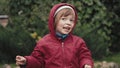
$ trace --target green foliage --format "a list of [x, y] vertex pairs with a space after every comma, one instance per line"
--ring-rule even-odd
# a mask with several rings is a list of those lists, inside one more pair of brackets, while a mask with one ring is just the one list
[[119, 40], [120, 42], [120, 37], [119, 39], [120, 35], [120, 29], [119, 31], [120, 27], [120, 9], [119, 11], [120, 7], [120, 0], [102, 0], [102, 4], [103, 2], [104, 4], [107, 8], [109, 20], [112, 22], [112, 26], [110, 27], [111, 31], [110, 38], [111, 36], [111, 41], [112, 45], [108, 48], [110, 48], [110, 51], [115, 52], [120, 52], [120, 45], [119, 47], [120, 43]]
[[9, 7], [8, 9], [9, 0], [0, 0], [0, 15], [5, 14], [5, 15], [8, 14]]
[[29, 33], [25, 31], [20, 27], [16, 27], [16, 30], [14, 30], [8, 27], [9, 28], [3, 28], [1, 25], [0, 27], [0, 62], [5, 63], [3, 62], [8, 62], [8, 63], [15, 60], [15, 56], [18, 55], [26, 55], [30, 54], [33, 49], [35, 45], [35, 40], [34, 40], [30, 37]]
[[[47, 1], [45, 1], [44, 5], [43, 2], [38, 0], [32, 0], [34, 1], [30, 0], [32, 1], [28, 0], [30, 1], [25, 1], [11, 0], [10, 3], [10, 11], [11, 9], [10, 14], [12, 18], [11, 17], [12, 22], [17, 22], [18, 24], [18, 21], [21, 26], [22, 24], [22, 27], [26, 30], [31, 33], [34, 32], [36, 32], [41, 36], [45, 35], [48, 31], [49, 30], [45, 28], [47, 28], [48, 10], [50, 10], [50, 8], [48, 8], [50, 4], [46, 4], [49, 2]], [[45, 9], [42, 9], [43, 8]]]

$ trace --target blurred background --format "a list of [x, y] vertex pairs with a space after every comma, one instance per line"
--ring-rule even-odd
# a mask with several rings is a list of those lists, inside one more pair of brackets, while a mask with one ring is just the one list
[[69, 3], [73, 5], [74, 5], [77, 10], [78, 14], [78, 18], [77, 25], [74, 31], [74, 34], [79, 36], [83, 38], [85, 40], [88, 47], [91, 51], [93, 58], [93, 59], [95, 62], [95, 68], [111, 68], [113, 67], [105, 67], [105, 65], [113, 63], [113, 66], [117, 65], [116, 66], [112, 68], [119, 68], [118, 66], [120, 65], [120, 9], [120, 0], [0, 0], [0, 68], [6, 66], [4, 65], [8, 64], [14, 67], [11, 68], [14, 68], [15, 64], [15, 59], [16, 55], [29, 55], [32, 51], [35, 46], [36, 46], [36, 42], [49, 32], [48, 29], [48, 17], [50, 10], [52, 7], [54, 5], [58, 3]]

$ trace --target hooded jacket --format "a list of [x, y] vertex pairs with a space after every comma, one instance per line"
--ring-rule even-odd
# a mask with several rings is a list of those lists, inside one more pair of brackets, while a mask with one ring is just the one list
[[77, 14], [75, 9], [72, 5], [65, 3], [61, 3], [56, 5], [51, 9], [49, 16], [49, 19], [48, 24], [50, 31], [50, 33], [44, 36], [37, 44], [30, 56], [25, 56], [25, 57], [27, 60], [26, 68], [83, 68], [85, 64], [88, 64], [92, 66], [93, 68], [93, 62], [91, 56], [91, 54], [85, 43], [83, 39], [79, 37], [72, 34], [72, 32], [69, 34], [65, 40], [61, 40], [57, 38], [55, 34], [54, 23], [54, 15], [56, 10], [60, 7], [65, 5], [69, 6], [73, 8], [75, 12], [75, 22], [74, 22], [76, 25], [77, 18]]

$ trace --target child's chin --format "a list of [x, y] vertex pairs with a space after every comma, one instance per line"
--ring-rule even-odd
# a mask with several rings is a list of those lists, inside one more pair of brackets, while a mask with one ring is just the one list
[[70, 34], [66, 32], [64, 33], [61, 34]]

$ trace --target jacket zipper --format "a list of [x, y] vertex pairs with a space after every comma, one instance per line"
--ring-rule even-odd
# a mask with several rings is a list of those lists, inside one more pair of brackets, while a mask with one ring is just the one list
[[62, 47], [63, 59], [63, 68], [66, 68], [65, 59], [65, 51], [64, 46], [64, 42], [62, 42]]

